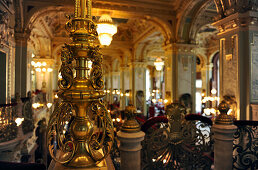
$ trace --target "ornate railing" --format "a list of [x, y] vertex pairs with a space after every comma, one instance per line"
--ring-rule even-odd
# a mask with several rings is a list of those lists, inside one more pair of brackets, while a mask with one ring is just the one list
[[233, 169], [242, 170], [250, 169], [253, 170], [258, 169], [258, 121], [235, 121], [234, 124], [238, 127], [237, 131], [234, 135], [233, 150]]
[[[214, 159], [213, 146], [213, 135], [211, 129], [212, 123], [211, 119], [199, 115], [191, 114], [185, 115], [185, 110], [179, 105], [173, 104], [168, 106], [166, 112], [166, 116], [160, 116], [151, 118], [148, 120], [141, 126], [141, 130], [146, 133], [145, 139], [142, 143], [142, 161], [141, 159], [142, 169], [148, 170], [155, 169], [160, 169], [164, 170], [169, 169], [212, 169]], [[237, 131], [234, 135], [233, 148], [233, 169], [242, 170], [250, 169], [251, 170], [258, 169], [258, 127], [257, 129], [258, 121], [234, 121], [234, 123], [237, 127]], [[118, 145], [115, 145], [113, 154], [111, 156], [116, 169], [119, 170], [120, 160]]]
[[0, 143], [15, 139], [17, 135], [17, 129], [18, 131], [15, 121], [15, 108], [17, 105], [17, 103], [12, 103], [8, 104], [1, 104], [0, 107]]
[[142, 130], [146, 133], [145, 139], [142, 144], [142, 169], [153, 169], [211, 169], [213, 162], [212, 151], [213, 153], [213, 144], [211, 136], [211, 126], [212, 122], [210, 120], [206, 120], [204, 117], [196, 115], [190, 115], [185, 117], [185, 109], [178, 104], [172, 104], [167, 106], [166, 113], [167, 117], [155, 117], [149, 120], [142, 126]]

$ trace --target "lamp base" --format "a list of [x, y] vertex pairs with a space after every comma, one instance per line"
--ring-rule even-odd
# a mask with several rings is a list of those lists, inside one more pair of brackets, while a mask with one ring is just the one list
[[94, 166], [90, 167], [83, 168], [73, 167], [68, 167], [61, 164], [52, 160], [49, 166], [48, 170], [108, 170], [107, 165], [105, 159], [102, 161], [98, 164], [99, 165], [92, 167]]

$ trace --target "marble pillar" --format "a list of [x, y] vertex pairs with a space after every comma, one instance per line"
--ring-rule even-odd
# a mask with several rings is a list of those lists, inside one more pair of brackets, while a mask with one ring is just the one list
[[[130, 71], [130, 84], [131, 94], [130, 98], [132, 102], [131, 104], [132, 104], [138, 108], [136, 109], [141, 110], [144, 115], [146, 115], [147, 111], [146, 102], [146, 65], [147, 67], [146, 63], [142, 62], [138, 62], [134, 61], [136, 62], [131, 62], [130, 65], [129, 69]], [[141, 96], [141, 99], [138, 95], [137, 97], [137, 92], [138, 92], [141, 91], [143, 92], [143, 96]], [[137, 98], [138, 96], [138, 100]]]
[[194, 53], [194, 51], [195, 45], [191, 44], [177, 44], [173, 43], [175, 44], [169, 44], [165, 46], [164, 47], [166, 57], [165, 62], [165, 84], [166, 94], [170, 94], [171, 98], [170, 99], [171, 102], [178, 102], [181, 95], [186, 94], [186, 93], [191, 95], [192, 103], [192, 107], [191, 109], [193, 114], [195, 111], [195, 97], [196, 89], [195, 85], [196, 77], [196, 57]]
[[120, 68], [120, 89], [121, 87], [120, 94], [121, 92], [120, 99], [120, 109], [124, 110], [125, 108], [125, 71], [126, 67], [122, 66]]
[[15, 49], [15, 93], [17, 93], [21, 94], [21, 97], [26, 97], [27, 91], [29, 90], [28, 87], [28, 81], [27, 83], [28, 77], [28, 72], [30, 69], [29, 64], [27, 58], [27, 41], [28, 37], [27, 34], [23, 33], [15, 33], [15, 44], [16, 42]]
[[130, 78], [129, 76], [130, 80], [130, 90], [131, 92], [129, 98], [130, 104], [135, 105], [136, 105], [135, 94], [135, 66], [133, 62], [132, 61], [129, 65], [129, 70]]
[[213, 64], [211, 63], [207, 65], [206, 65], [201, 69], [202, 81], [202, 89], [206, 90], [205, 91], [205, 96], [209, 96], [211, 93], [210, 84], [210, 80], [212, 77], [212, 72]]
[[[255, 8], [246, 8], [246, 6], [239, 6], [239, 4], [235, 4], [238, 10], [235, 10], [231, 13], [226, 13], [225, 11], [225, 16], [221, 18], [212, 25], [216, 26], [219, 30], [218, 36], [220, 39], [220, 84], [220, 96], [233, 96], [236, 98], [237, 106], [237, 119], [246, 120], [251, 120], [250, 104], [258, 104], [258, 63], [255, 61], [258, 60], [258, 52], [257, 48], [258, 44], [258, 24], [257, 20], [258, 12], [250, 10]], [[227, 6], [230, 10], [235, 8]], [[225, 0], [220, 3], [225, 2]]]

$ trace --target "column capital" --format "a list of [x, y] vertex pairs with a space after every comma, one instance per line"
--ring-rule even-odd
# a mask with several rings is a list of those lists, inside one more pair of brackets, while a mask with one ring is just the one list
[[129, 68], [129, 65], [125, 64], [121, 64], [120, 66], [120, 70], [125, 70]]
[[116, 71], [112, 71], [114, 72], [110, 72], [112, 76], [115, 75], [113, 76], [118, 75], [116, 76], [120, 75], [120, 72]]
[[29, 39], [29, 34], [28, 33], [20, 32], [15, 32], [14, 36], [15, 38], [15, 42], [18, 43], [27, 44], [27, 40]]
[[130, 61], [129, 66], [141, 67], [144, 68], [142, 67], [147, 67], [147, 63], [145, 62], [133, 61], [135, 62], [131, 62]]
[[243, 29], [249, 30], [253, 28], [255, 28], [257, 31], [258, 23], [258, 12], [254, 11], [248, 11], [244, 13], [235, 13], [229, 16], [215, 22], [212, 25], [218, 28], [219, 30], [218, 36], [219, 36], [225, 33], [239, 29], [245, 30]]
[[163, 46], [163, 50], [164, 49], [166, 54], [168, 54], [172, 53], [177, 52], [185, 54], [193, 54], [195, 50], [195, 48], [198, 46], [195, 44], [190, 44], [176, 43], [173, 43], [169, 44], [165, 46]]
[[258, 2], [257, 4], [256, 0], [214, 0], [215, 4], [216, 5], [219, 16], [218, 15], [217, 20], [227, 17], [235, 13], [244, 13], [248, 11], [258, 11]]

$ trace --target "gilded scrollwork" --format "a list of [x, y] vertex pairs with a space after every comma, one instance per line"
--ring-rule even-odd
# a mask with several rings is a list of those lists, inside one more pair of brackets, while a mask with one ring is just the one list
[[[109, 153], [113, 144], [114, 135], [113, 128], [113, 124], [110, 115], [105, 107], [100, 100], [103, 96], [102, 90], [104, 84], [102, 78], [102, 56], [99, 50], [99, 46], [94, 45], [94, 40], [97, 38], [96, 25], [92, 20], [90, 10], [87, 11], [87, 16], [85, 11], [86, 7], [84, 4], [91, 5], [91, 0], [81, 0], [83, 1], [76, 0], [75, 7], [75, 12], [74, 16], [68, 18], [69, 20], [66, 24], [66, 29], [68, 30], [73, 41], [69, 44], [65, 45], [62, 50], [61, 57], [62, 63], [60, 71], [62, 77], [58, 83], [61, 90], [59, 94], [63, 101], [60, 105], [56, 107], [49, 121], [48, 136], [48, 141], [49, 151], [53, 159], [67, 166], [74, 167], [91, 167], [95, 166], [103, 160]], [[73, 61], [75, 61], [76, 65], [75, 67], [71, 66]], [[76, 75], [74, 79], [73, 69], [75, 69]], [[57, 141], [56, 148], [53, 141]], [[88, 6], [89, 10], [92, 6]], [[57, 157], [59, 153], [61, 157]], [[67, 103], [68, 101], [72, 103]]]
[[70, 49], [69, 46], [65, 45], [62, 50], [61, 54], [61, 58], [62, 64], [60, 70], [60, 71], [62, 78], [59, 79], [58, 84], [59, 88], [63, 90], [65, 89], [69, 89], [72, 86], [73, 82], [73, 70], [71, 65], [73, 60], [72, 54]]
[[92, 82], [93, 87], [96, 89], [102, 89], [104, 87], [104, 83], [102, 77], [103, 77], [102, 68], [102, 59], [103, 59], [102, 55], [99, 51], [99, 47], [98, 46], [96, 47], [91, 47], [88, 52], [89, 58], [92, 62], [92, 68], [90, 74], [90, 78]]
[[[72, 120], [72, 105], [69, 103], [63, 103], [59, 104], [56, 104], [54, 111], [51, 115], [49, 121], [47, 132], [47, 145], [49, 148], [49, 152], [51, 156], [54, 160], [63, 164], [69, 162], [73, 157], [75, 150], [75, 145], [73, 139], [67, 133], [69, 124]], [[62, 153], [67, 153], [65, 157], [57, 157]], [[59, 149], [58, 151], [56, 150]]]
[[[107, 156], [111, 149], [113, 143], [113, 139], [114, 133], [112, 129], [113, 129], [113, 124], [111, 118], [104, 105], [104, 104], [99, 101], [95, 102], [94, 101], [91, 105], [90, 110], [95, 118], [95, 121], [97, 121], [97, 126], [99, 130], [92, 135], [89, 140], [88, 146], [90, 155], [96, 162], [100, 162], [101, 161]], [[103, 154], [97, 154], [99, 150], [103, 150]]]

